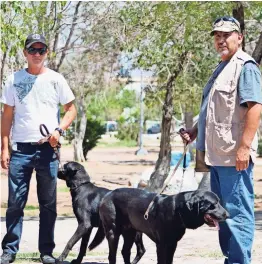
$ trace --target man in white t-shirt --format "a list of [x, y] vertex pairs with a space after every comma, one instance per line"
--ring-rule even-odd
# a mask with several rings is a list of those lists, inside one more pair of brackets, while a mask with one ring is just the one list
[[[44, 62], [47, 57], [48, 49], [45, 37], [38, 34], [30, 34], [25, 41], [24, 55], [28, 63], [28, 68], [16, 72], [10, 76], [5, 83], [2, 98], [3, 107], [1, 135], [2, 146], [1, 151], [1, 167], [8, 170], [8, 181], [9, 187], [8, 208], [6, 214], [6, 224], [7, 232], [2, 242], [3, 253], [1, 257], [0, 264], [12, 263], [15, 259], [22, 233], [23, 211], [26, 204], [29, 190], [29, 185], [33, 170], [36, 170], [37, 190], [40, 214], [39, 237], [39, 248], [41, 260], [44, 264], [52, 263], [56, 263], [52, 253], [55, 246], [54, 239], [54, 229], [56, 217], [56, 182], [59, 162], [54, 151], [54, 147], [57, 146], [60, 137], [63, 133], [70, 125], [76, 116], [76, 109], [73, 103], [75, 98], [72, 92], [63, 76], [45, 67]], [[45, 124], [52, 135], [49, 141], [40, 145], [36, 143], [43, 137], [39, 130], [40, 124]], [[64, 106], [65, 114], [59, 124], [59, 104]], [[12, 153], [10, 158], [8, 147], [11, 134]]]

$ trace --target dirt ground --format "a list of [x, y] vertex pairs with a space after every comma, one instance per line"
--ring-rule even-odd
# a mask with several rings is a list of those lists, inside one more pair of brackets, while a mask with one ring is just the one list
[[[148, 155], [142, 156], [136, 156], [135, 151], [139, 148], [115, 147], [97, 147], [88, 154], [88, 160], [83, 163], [89, 174], [94, 184], [111, 189], [115, 189], [121, 187], [127, 187], [129, 181], [133, 182], [139, 178], [142, 172], [154, 165], [158, 157], [159, 147], [157, 141], [156, 144], [147, 144]], [[206, 263], [223, 263], [219, 247], [216, 231], [206, 226], [194, 231], [189, 230], [180, 243], [176, 252], [174, 262], [178, 264], [191, 263], [201, 264]], [[70, 193], [64, 181], [58, 180], [58, 219], [56, 225], [56, 245], [55, 252], [61, 252], [67, 242], [74, 232], [77, 224], [73, 216]], [[21, 243], [20, 252], [37, 252], [38, 217], [38, 203], [36, 193], [36, 183], [34, 175], [31, 181], [30, 192], [25, 213], [24, 229]], [[254, 244], [253, 264], [261, 263], [260, 261], [262, 254], [262, 168], [262, 159], [259, 159], [254, 174], [256, 199], [255, 204], [256, 216], [257, 220], [256, 225], [256, 236]], [[6, 172], [2, 170], [1, 181], [1, 241], [5, 231], [5, 213], [8, 193]], [[107, 263], [107, 244], [105, 240], [92, 254], [87, 255], [84, 263]], [[140, 263], [156, 263], [155, 244], [147, 238], [144, 238], [147, 252]], [[73, 159], [73, 148], [68, 146], [63, 146], [61, 151], [62, 163]], [[80, 245], [76, 245], [72, 251], [77, 254]], [[118, 263], [122, 263], [121, 254], [118, 258]], [[134, 246], [132, 252], [136, 252]], [[22, 263], [32, 263], [30, 261]]]

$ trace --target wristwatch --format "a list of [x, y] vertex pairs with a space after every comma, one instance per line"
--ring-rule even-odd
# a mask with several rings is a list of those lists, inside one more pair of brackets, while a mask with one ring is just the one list
[[54, 131], [58, 131], [61, 137], [62, 136], [64, 135], [64, 130], [58, 127], [54, 129], [56, 130]]

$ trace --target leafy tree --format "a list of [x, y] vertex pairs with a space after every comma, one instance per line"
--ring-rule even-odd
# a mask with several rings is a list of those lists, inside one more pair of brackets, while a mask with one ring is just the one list
[[14, 71], [19, 68], [22, 64], [22, 55], [21, 48], [23, 48], [25, 38], [24, 33], [26, 29], [27, 25], [22, 23], [23, 19], [27, 15], [31, 12], [31, 9], [26, 7], [23, 3], [16, 1], [5, 1], [1, 3], [0, 13], [1, 29], [1, 62], [0, 83], [3, 83], [4, 79], [5, 72], [10, 73], [10, 71]]
[[[151, 176], [149, 184], [149, 189], [154, 191], [161, 188], [169, 170], [171, 146], [170, 145], [170, 130], [172, 115], [174, 111], [173, 103], [175, 94], [175, 102], [179, 102], [186, 117], [191, 114], [191, 124], [192, 122], [192, 112], [196, 112], [201, 98], [202, 88], [207, 79], [218, 60], [213, 48], [210, 35], [211, 25], [215, 18], [231, 13], [236, 4], [235, 2], [135, 2], [125, 4], [127, 5], [120, 11], [120, 17], [121, 21], [124, 25], [126, 35], [125, 40], [125, 50], [137, 53], [136, 65], [147, 70], [152, 70], [157, 81], [159, 94], [163, 101], [162, 133], [161, 138], [159, 157], [156, 164], [155, 171]], [[249, 18], [253, 14], [257, 12], [261, 14], [261, 5], [250, 3], [248, 9], [250, 11]], [[186, 124], [190, 126], [190, 121]], [[257, 22], [254, 26], [258, 27]], [[255, 9], [251, 12], [253, 6]], [[258, 19], [261, 19], [258, 14]]]
[[[114, 15], [117, 9], [116, 4], [108, 2], [85, 2], [79, 1], [73, 2], [59, 1], [46, 1], [38, 2], [32, 1], [30, 2], [1, 2], [1, 8], [1, 28], [3, 33], [1, 41], [1, 78], [9, 68], [13, 67], [13, 63], [10, 56], [14, 54], [15, 61], [17, 61], [17, 67], [13, 70], [17, 70], [24, 62], [21, 49], [23, 46], [25, 38], [29, 33], [36, 32], [44, 34], [47, 38], [49, 48], [48, 67], [64, 74], [72, 87], [76, 96], [76, 105], [78, 108], [78, 120], [80, 120], [80, 126], [75, 131], [74, 147], [76, 160], [83, 160], [82, 142], [84, 138], [86, 125], [86, 103], [88, 96], [99, 92], [108, 87], [111, 77], [117, 66], [119, 46], [120, 41], [117, 21]], [[20, 49], [20, 53], [16, 52]]]

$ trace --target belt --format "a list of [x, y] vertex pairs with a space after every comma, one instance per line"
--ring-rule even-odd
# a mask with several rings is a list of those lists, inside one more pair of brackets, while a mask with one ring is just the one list
[[[40, 146], [38, 142], [15, 142], [18, 144], [22, 144], [35, 145], [39, 145]], [[46, 142], [41, 145], [48, 144], [49, 144], [49, 142]]]

